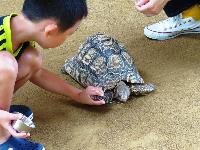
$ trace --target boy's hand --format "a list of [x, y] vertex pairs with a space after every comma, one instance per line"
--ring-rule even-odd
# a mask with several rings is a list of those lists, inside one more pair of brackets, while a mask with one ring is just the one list
[[142, 13], [148, 15], [146, 16], [151, 16], [159, 14], [164, 7], [167, 3], [170, 0], [137, 0], [135, 4], [138, 11]]
[[4, 129], [8, 130], [8, 131], [12, 136], [20, 138], [25, 138], [30, 136], [29, 132], [27, 135], [27, 133], [19, 132], [21, 133], [16, 132], [15, 128], [14, 130], [11, 124], [12, 121], [17, 120], [22, 118], [22, 114], [16, 114], [10, 113], [6, 111], [0, 110], [0, 124]]
[[103, 100], [96, 101], [91, 98], [91, 96], [95, 95], [102, 96], [104, 95], [104, 93], [102, 89], [102, 88], [90, 86], [89, 85], [86, 89], [79, 93], [79, 99], [77, 101], [84, 104], [93, 105], [101, 105], [105, 104], [105, 101]]

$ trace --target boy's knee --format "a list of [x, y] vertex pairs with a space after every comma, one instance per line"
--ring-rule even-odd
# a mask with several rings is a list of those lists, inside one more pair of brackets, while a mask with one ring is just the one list
[[42, 57], [38, 51], [34, 48], [30, 48], [29, 50], [28, 48], [26, 55], [23, 57], [25, 57], [24, 59], [29, 66], [30, 66], [31, 70], [37, 70], [41, 68], [42, 66]]
[[10, 53], [6, 52], [0, 52], [0, 79], [4, 79], [5, 81], [5, 77], [7, 79], [13, 79], [11, 78], [15, 79], [17, 77], [18, 69], [18, 65], [16, 60]]

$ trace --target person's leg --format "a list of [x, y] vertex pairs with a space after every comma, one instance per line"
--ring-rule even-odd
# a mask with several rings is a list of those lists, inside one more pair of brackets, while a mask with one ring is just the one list
[[169, 17], [173, 17], [179, 15], [177, 14], [182, 14], [182, 17], [185, 18], [193, 17], [193, 19], [198, 20], [200, 20], [200, 8], [198, 2], [199, 4], [200, 0], [172, 0], [167, 3], [167, 4], [164, 8], [164, 10], [167, 16]]
[[[22, 52], [17, 56], [19, 71], [16, 81], [15, 86], [14, 93], [18, 89], [29, 80], [29, 79], [36, 70], [37, 72], [37, 68], [40, 68], [42, 60], [39, 53], [33, 48], [29, 47], [29, 48]], [[10, 108], [9, 112], [11, 113], [15, 112], [19, 112], [26, 116], [27, 117], [32, 120], [33, 118], [33, 114], [32, 110], [28, 107], [24, 105], [11, 105]]]
[[193, 19], [197, 21], [198, 20], [200, 20], [200, 6], [197, 4], [193, 6], [188, 9], [183, 11], [181, 14], [182, 14], [182, 18], [188, 18], [192, 17]]
[[200, 15], [200, 8], [198, 4], [199, 0], [172, 0], [167, 3], [167, 4], [164, 9], [166, 13], [166, 15], [170, 17], [165, 20], [160, 21], [151, 25], [146, 26], [144, 29], [144, 33], [148, 38], [153, 39], [160, 40], [164, 40], [173, 38], [182, 34], [196, 33], [200, 33], [200, 19], [199, 21]]
[[15, 85], [14, 92], [15, 92], [24, 84], [30, 79], [32, 75], [40, 69], [42, 65], [42, 60], [41, 56], [37, 50], [35, 48], [29, 47], [24, 52], [20, 57], [18, 61], [18, 74], [17, 79]]
[[172, 0], [167, 3], [167, 4], [164, 8], [164, 10], [167, 16], [169, 17], [173, 17], [181, 13], [191, 7], [197, 4], [198, 4], [199, 0]]
[[[8, 111], [11, 103], [11, 101], [13, 94], [15, 82], [17, 77], [18, 69], [17, 61], [15, 59], [10, 53], [6, 52], [0, 52], [0, 89], [0, 110]], [[0, 126], [0, 143], [4, 142], [10, 135], [7, 130]]]
[[[30, 47], [26, 49], [20, 57], [18, 61], [18, 65], [14, 57], [11, 56], [16, 65], [15, 68], [17, 70], [16, 72], [13, 68], [9, 69], [12, 71], [13, 69], [15, 72], [15, 76], [13, 76], [14, 80], [8, 79], [10, 81], [6, 81], [3, 77], [2, 80], [3, 81], [5, 81], [6, 85], [10, 82], [13, 81], [12, 87], [10, 91], [11, 96], [9, 97], [12, 97], [13, 93], [17, 91], [20, 87], [28, 81], [34, 73], [35, 72], [41, 67], [42, 61], [41, 57], [35, 48], [32, 48]], [[16, 148], [17, 149], [27, 149], [29, 148], [39, 150], [44, 150], [44, 148], [41, 144], [35, 143], [32, 142], [25, 139], [21, 139], [12, 137], [7, 131], [3, 130], [3, 128], [0, 128], [0, 139], [2, 144], [0, 144], [0, 149]], [[0, 93], [4, 93], [9, 90], [7, 90], [1, 86], [0, 88]], [[5, 110], [8, 111], [10, 107], [11, 99], [7, 105]], [[3, 62], [4, 62], [0, 54], [0, 63]], [[0, 64], [0, 66], [4, 66], [7, 64], [5, 62], [4, 64]], [[2, 92], [1, 91], [1, 87], [5, 90], [4, 92]], [[1, 67], [0, 68], [0, 75], [1, 73]], [[7, 75], [6, 73], [6, 77], [10, 77]], [[0, 79], [0, 83], [1, 83], [1, 77]], [[0, 102], [0, 107], [1, 105], [1, 100]], [[9, 54], [8, 54], [9, 56], [11, 55]], [[9, 73], [12, 74], [12, 73], [13, 72]], [[9, 67], [4, 67], [7, 68]]]

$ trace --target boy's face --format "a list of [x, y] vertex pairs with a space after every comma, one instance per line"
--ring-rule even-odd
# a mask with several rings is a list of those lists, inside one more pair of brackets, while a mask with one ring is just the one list
[[66, 39], [68, 37], [74, 33], [78, 28], [81, 22], [82, 21], [78, 21], [74, 26], [70, 28], [63, 32], [60, 32], [57, 26], [54, 29], [54, 27], [49, 30], [45, 31], [42, 37], [43, 38], [39, 38], [42, 40], [37, 41], [39, 45], [43, 48], [52, 48], [60, 46]]

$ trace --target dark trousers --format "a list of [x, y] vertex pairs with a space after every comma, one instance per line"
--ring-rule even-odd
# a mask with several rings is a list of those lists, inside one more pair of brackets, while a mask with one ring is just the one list
[[172, 0], [167, 3], [167, 4], [164, 8], [164, 10], [166, 14], [168, 17], [172, 17], [177, 15], [184, 11], [185, 10], [196, 4], [200, 3], [200, 0]]

